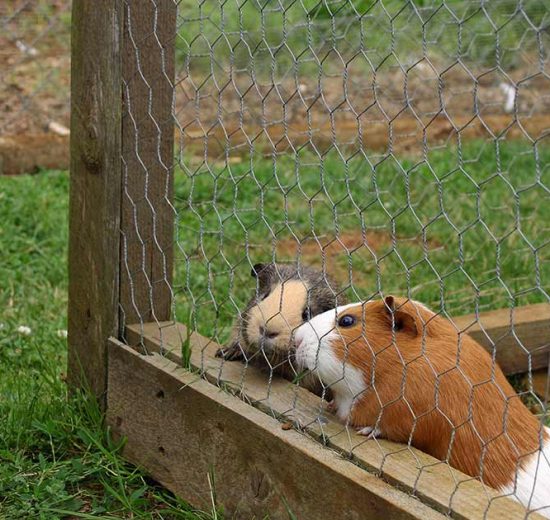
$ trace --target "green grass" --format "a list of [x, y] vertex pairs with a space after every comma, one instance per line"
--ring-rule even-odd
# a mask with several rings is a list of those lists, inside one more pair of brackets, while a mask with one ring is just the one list
[[[34, 176], [0, 177], [0, 249], [2, 253], [0, 270], [0, 418], [0, 519], [112, 518], [203, 519], [212, 518], [210, 514], [196, 512], [150, 480], [143, 473], [124, 462], [120, 455], [121, 445], [114, 443], [101, 427], [102, 418], [96, 406], [84, 396], [77, 396], [68, 403], [63, 378], [66, 362], [66, 338], [60, 337], [66, 328], [67, 276], [66, 262], [67, 238], [68, 176], [66, 172], [48, 172]], [[30, 335], [18, 333], [19, 326], [30, 327]]]
[[544, 27], [549, 21], [547, 12], [537, 0], [524, 1], [519, 10], [517, 0], [496, 0], [489, 2], [449, 0], [443, 3], [439, 0], [316, 0], [265, 2], [231, 2], [182, 0], [179, 4], [180, 20], [176, 45], [179, 66], [211, 72], [215, 77], [221, 64], [231, 63], [234, 70], [253, 69], [256, 77], [282, 77], [295, 67], [313, 72], [320, 70], [319, 61], [324, 61], [333, 49], [337, 49], [341, 59], [347, 63], [359, 50], [368, 56], [372, 67], [378, 67], [392, 54], [402, 65], [414, 63], [426, 55], [434, 62], [458, 58], [468, 67], [500, 65], [509, 70], [522, 65], [525, 52], [537, 52], [536, 27]]
[[[179, 210], [176, 284], [178, 298], [176, 308], [177, 317], [185, 323], [192, 309], [193, 324], [199, 331], [224, 343], [237, 310], [250, 298], [254, 285], [248, 274], [252, 263], [274, 259], [288, 261], [297, 258], [280, 248], [281, 241], [292, 244], [314, 235], [324, 241], [351, 234], [360, 238], [363, 229], [367, 240], [336, 256], [331, 267], [352, 300], [366, 299], [379, 291], [412, 297], [454, 316], [484, 310], [547, 301], [550, 288], [550, 250], [548, 226], [550, 208], [550, 148], [521, 142], [488, 143], [479, 141], [457, 148], [448, 147], [431, 153], [423, 159], [404, 156], [371, 162], [361, 155], [343, 158], [333, 150], [322, 157], [309, 152], [268, 160], [252, 156], [249, 162], [224, 166], [187, 163], [186, 174], [179, 172], [176, 183], [176, 206]], [[322, 251], [314, 248], [301, 261], [320, 264]]]
[[[269, 259], [292, 260], [292, 255], [277, 248], [282, 240], [297, 240], [314, 234], [325, 239], [367, 230], [367, 244], [334, 257], [332, 264], [352, 297], [366, 298], [382, 287], [385, 292], [406, 293], [436, 307], [443, 303], [450, 314], [471, 312], [477, 303], [481, 309], [546, 300], [544, 292], [550, 290], [549, 223], [550, 148], [519, 141], [501, 144], [474, 142], [457, 149], [448, 148], [432, 152], [423, 160], [405, 155], [393, 158], [340, 157], [332, 151], [320, 157], [309, 151], [267, 159], [252, 154], [248, 161], [227, 166], [201, 163], [198, 159], [185, 157], [185, 170], [176, 174], [177, 244], [175, 286], [177, 318], [222, 341], [227, 338], [234, 315], [253, 292], [253, 280], [249, 277], [250, 263]], [[67, 172], [45, 172], [38, 175], [0, 179], [0, 310], [0, 518], [62, 518], [66, 515], [85, 518], [211, 518], [215, 514], [195, 512], [121, 459], [119, 446], [101, 431], [101, 414], [83, 395], [67, 402], [63, 374], [66, 362], [66, 340], [59, 331], [66, 330], [67, 278], [66, 274], [68, 181]], [[31, 328], [29, 336], [17, 331], [22, 325]], [[188, 355], [188, 345], [182, 345], [184, 356]]]

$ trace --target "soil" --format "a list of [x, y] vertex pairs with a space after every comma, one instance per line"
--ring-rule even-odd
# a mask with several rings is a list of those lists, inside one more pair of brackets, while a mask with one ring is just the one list
[[11, 175], [38, 172], [41, 168], [52, 169], [60, 169], [65, 170], [69, 168], [69, 138], [62, 136], [42, 133], [40, 134], [22, 134], [0, 137], [0, 175]]
[[[252, 147], [259, 154], [292, 153], [304, 146], [315, 153], [323, 153], [335, 147], [347, 154], [371, 150], [420, 154], [430, 148], [462, 138], [501, 138], [537, 141], [550, 135], [550, 80], [541, 73], [538, 56], [519, 51], [521, 59], [507, 74], [465, 60], [454, 64], [434, 56], [407, 67], [389, 60], [374, 72], [369, 66], [350, 63], [345, 69], [342, 60], [327, 64], [327, 74], [293, 75], [290, 70], [274, 78], [254, 76], [244, 69], [229, 71], [229, 67], [218, 67], [212, 76], [208, 70], [180, 70], [177, 79], [175, 116], [177, 120], [176, 141], [186, 152], [208, 157], [214, 163], [249, 155]], [[0, 7], [0, 133], [0, 162], [4, 174], [28, 172], [40, 167], [67, 168], [69, 137], [56, 135], [56, 126], [69, 127], [70, 97], [70, 25], [67, 21], [71, 1], [6, 0]], [[507, 107], [506, 89], [516, 85], [513, 107]]]
[[46, 3], [42, 1], [4, 0], [0, 7], [0, 135], [13, 135], [46, 133], [48, 124], [52, 121], [65, 126], [69, 126], [70, 100], [70, 25], [63, 19], [70, 14], [71, 1], [52, 0]]
[[66, 20], [70, 12], [71, 2], [67, 0], [34, 1], [24, 0], [3, 0], [0, 4], [0, 174], [32, 173], [40, 168], [68, 169], [68, 138], [48, 130], [49, 125], [61, 128], [69, 126], [70, 103], [70, 27]]
[[[341, 284], [346, 284], [349, 279], [349, 267], [347, 263], [350, 255], [362, 248], [364, 255], [371, 256], [373, 252], [378, 255], [382, 252], [391, 248], [393, 239], [389, 233], [373, 230], [366, 230], [364, 234], [360, 231], [342, 233], [337, 236], [307, 237], [298, 242], [294, 239], [282, 239], [276, 241], [276, 258], [281, 261], [293, 261], [299, 258], [303, 264], [326, 270], [329, 275], [333, 276], [335, 280]], [[421, 237], [411, 238], [404, 238], [396, 237], [399, 242], [405, 240], [410, 244], [416, 244], [420, 247], [424, 245]], [[442, 247], [435, 241], [430, 239], [429, 244], [430, 248]]]

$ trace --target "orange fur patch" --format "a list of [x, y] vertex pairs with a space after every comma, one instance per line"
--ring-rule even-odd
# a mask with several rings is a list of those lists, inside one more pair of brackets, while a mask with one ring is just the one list
[[377, 426], [387, 439], [411, 444], [441, 460], [446, 460], [454, 467], [496, 488], [507, 484], [527, 457], [539, 449], [540, 423], [522, 403], [500, 369], [485, 350], [466, 334], [459, 335], [451, 323], [421, 306], [404, 299], [396, 299], [396, 312], [404, 312], [413, 318], [418, 333], [406, 329], [394, 331], [390, 312], [382, 300], [345, 310], [342, 314], [353, 314], [358, 321], [352, 328], [338, 328], [343, 341], [334, 341], [331, 345], [338, 358], [363, 371], [368, 388], [351, 412], [350, 423], [355, 426]]

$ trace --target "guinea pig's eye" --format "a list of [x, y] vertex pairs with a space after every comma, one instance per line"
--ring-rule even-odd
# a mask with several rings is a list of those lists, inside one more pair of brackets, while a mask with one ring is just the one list
[[351, 327], [352, 326], [356, 323], [356, 319], [354, 316], [350, 315], [343, 315], [345, 316], [340, 317], [338, 321], [338, 325], [343, 328]]
[[302, 315], [302, 321], [305, 322], [312, 318], [311, 312], [311, 309], [308, 307], [306, 307], [303, 312]]

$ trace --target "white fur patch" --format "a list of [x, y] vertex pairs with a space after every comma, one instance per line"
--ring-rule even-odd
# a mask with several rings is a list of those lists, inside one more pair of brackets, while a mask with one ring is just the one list
[[339, 307], [318, 315], [298, 328], [295, 332], [295, 341], [297, 346], [296, 355], [296, 360], [299, 365], [316, 373], [326, 386], [331, 388], [334, 394], [337, 415], [342, 421], [346, 421], [353, 406], [365, 390], [366, 386], [363, 373], [349, 363], [341, 360], [335, 355], [331, 347], [332, 341], [343, 341], [336, 327], [336, 318], [346, 309], [360, 304], [355, 303]]
[[[546, 439], [542, 449], [532, 455], [523, 469], [519, 469], [517, 473], [517, 478], [510, 484], [501, 488], [500, 491], [503, 495], [508, 495], [521, 503], [531, 511], [535, 511], [543, 516], [550, 518], [550, 439]], [[545, 428], [549, 435], [550, 435], [550, 428]]]

